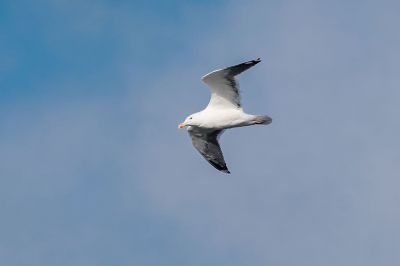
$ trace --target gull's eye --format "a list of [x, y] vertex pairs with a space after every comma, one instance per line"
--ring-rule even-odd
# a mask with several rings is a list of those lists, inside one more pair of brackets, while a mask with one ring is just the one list
[[188, 118], [191, 120], [192, 118], [193, 117]]

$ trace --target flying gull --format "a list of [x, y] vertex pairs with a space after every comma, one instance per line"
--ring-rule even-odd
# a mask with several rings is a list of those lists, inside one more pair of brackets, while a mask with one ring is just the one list
[[266, 125], [272, 122], [271, 117], [264, 115], [251, 115], [244, 112], [240, 102], [239, 85], [235, 77], [237, 75], [257, 64], [261, 62], [260, 58], [246, 62], [233, 66], [212, 71], [201, 78], [209, 87], [211, 91], [211, 97], [208, 106], [203, 110], [187, 117], [183, 123], [179, 124], [179, 128], [183, 128], [187, 127], [188, 132], [191, 138], [193, 145], [208, 162], [217, 169], [226, 173], [230, 173], [226, 165], [218, 140], [225, 129], [254, 125]]

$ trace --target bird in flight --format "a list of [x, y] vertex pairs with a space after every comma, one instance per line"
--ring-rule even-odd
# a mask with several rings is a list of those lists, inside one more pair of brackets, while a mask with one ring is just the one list
[[218, 140], [225, 129], [255, 125], [267, 125], [273, 121], [268, 115], [253, 115], [245, 113], [240, 103], [239, 84], [235, 77], [246, 70], [261, 62], [260, 58], [249, 61], [233, 66], [212, 71], [201, 78], [209, 86], [211, 93], [211, 97], [209, 103], [205, 109], [201, 111], [188, 116], [179, 126], [179, 128], [187, 128], [189, 134], [193, 145], [208, 162], [217, 169], [225, 173], [230, 173], [225, 162]]

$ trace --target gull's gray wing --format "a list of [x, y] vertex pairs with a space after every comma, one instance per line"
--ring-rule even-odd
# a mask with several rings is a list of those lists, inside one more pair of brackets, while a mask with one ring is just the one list
[[209, 73], [202, 77], [202, 80], [210, 87], [211, 93], [210, 103], [209, 101], [208, 107], [225, 108], [239, 108], [241, 107], [239, 91], [239, 84], [235, 77], [237, 75], [243, 72], [253, 66], [261, 62], [260, 58], [249, 61], [233, 66], [222, 69], [216, 70]]
[[192, 144], [207, 161], [218, 170], [226, 173], [230, 173], [226, 165], [218, 140], [219, 136], [222, 134], [223, 130], [208, 131], [193, 127], [189, 127], [188, 131], [190, 136], [192, 140]]

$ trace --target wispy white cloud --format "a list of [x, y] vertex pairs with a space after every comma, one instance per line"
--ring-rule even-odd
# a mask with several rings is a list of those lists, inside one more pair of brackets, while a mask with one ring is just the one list
[[[224, 20], [211, 35], [196, 46], [201, 57], [201, 66], [186, 65], [167, 73], [161, 83], [170, 84], [183, 81], [182, 75], [191, 78], [215, 67], [236, 63], [259, 55], [267, 57], [264, 63], [242, 77], [245, 102], [256, 110], [271, 114], [275, 121], [270, 127], [246, 129], [229, 132], [222, 137], [222, 145], [233, 173], [230, 177], [222, 176], [204, 163], [199, 156], [192, 156], [189, 140], [184, 143], [168, 127], [177, 121], [168, 113], [165, 120], [155, 126], [152, 119], [157, 119], [161, 112], [153, 108], [153, 118], [148, 122], [150, 129], [141, 140], [149, 153], [139, 164], [146, 166], [145, 162], [151, 160], [157, 164], [159, 171], [152, 169], [141, 183], [157, 211], [161, 211], [174, 219], [207, 250], [216, 249], [224, 255], [233, 250], [249, 263], [260, 264], [289, 264], [326, 265], [349, 264], [355, 265], [392, 264], [400, 259], [391, 247], [397, 238], [389, 236], [393, 230], [385, 231], [381, 227], [397, 227], [395, 222], [400, 216], [396, 204], [398, 197], [390, 188], [399, 183], [393, 179], [399, 168], [392, 163], [399, 156], [394, 140], [400, 126], [393, 117], [399, 95], [390, 84], [399, 84], [399, 78], [392, 73], [393, 59], [399, 56], [397, 49], [374, 38], [389, 38], [398, 42], [398, 34], [393, 26], [394, 15], [386, 11], [390, 4], [376, 11], [374, 3], [367, 3], [354, 13], [343, 13], [336, 7], [309, 1], [305, 3], [284, 2], [272, 8], [269, 3], [250, 4], [246, 7], [233, 5], [223, 14]], [[184, 103], [170, 112], [178, 115], [184, 108], [189, 113], [199, 108], [187, 108], [188, 100], [195, 106], [206, 103], [203, 92], [194, 91], [201, 88], [192, 82], [175, 83], [174, 92], [184, 98]], [[162, 93], [158, 82], [152, 88], [153, 93], [149, 100]], [[173, 102], [173, 96], [167, 95], [168, 102], [160, 97], [160, 105]], [[273, 20], [262, 12], [272, 12]]]

